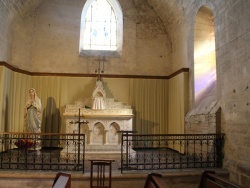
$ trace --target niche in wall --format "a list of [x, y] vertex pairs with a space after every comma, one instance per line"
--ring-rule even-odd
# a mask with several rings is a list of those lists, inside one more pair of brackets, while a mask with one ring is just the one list
[[214, 20], [213, 14], [211, 10], [206, 6], [202, 6], [198, 11], [195, 22], [194, 33], [194, 89], [195, 105], [196, 107], [201, 106], [208, 106], [211, 102], [216, 101], [216, 62], [215, 43]]

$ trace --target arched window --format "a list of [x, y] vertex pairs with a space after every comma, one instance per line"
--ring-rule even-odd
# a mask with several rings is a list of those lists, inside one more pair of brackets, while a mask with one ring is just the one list
[[202, 6], [197, 13], [194, 31], [194, 88], [195, 102], [195, 106], [204, 105], [201, 103], [206, 103], [213, 102], [216, 98], [217, 79], [216, 76], [216, 62], [215, 43], [214, 20], [213, 14], [211, 10], [206, 6]]
[[95, 56], [120, 56], [122, 48], [123, 30], [123, 18], [121, 9], [120, 5], [117, 0], [87, 0], [83, 8], [81, 18], [80, 43], [80, 55]]

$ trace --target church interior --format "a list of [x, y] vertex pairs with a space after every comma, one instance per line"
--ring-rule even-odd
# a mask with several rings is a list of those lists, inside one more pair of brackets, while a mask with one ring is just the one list
[[[91, 145], [94, 142], [101, 144], [106, 143], [108, 149], [114, 148], [111, 142], [119, 142], [120, 137], [110, 133], [109, 136], [93, 136], [106, 131], [105, 122], [111, 127], [108, 131], [126, 130], [133, 131], [137, 134], [225, 134], [225, 141], [223, 149], [222, 169], [227, 172], [229, 181], [244, 188], [249, 188], [250, 182], [250, 36], [250, 1], [245, 0], [55, 0], [0, 0], [0, 133], [24, 132], [24, 123], [25, 105], [30, 88], [35, 88], [37, 96], [41, 99], [41, 133], [74, 133], [77, 129], [68, 128], [73, 116], [79, 113], [86, 113], [90, 129], [82, 130], [87, 132], [87, 144]], [[21, 172], [17, 170], [4, 170], [0, 169], [0, 187], [16, 187], [22, 183], [25, 187], [51, 187], [55, 172]], [[198, 169], [191, 170], [178, 173], [178, 170], [168, 171], [163, 175], [172, 180], [173, 187], [198, 187], [199, 178], [192, 176]], [[126, 175], [114, 174], [114, 187], [139, 187], [145, 184], [146, 175], [136, 183], [135, 178], [140, 176], [141, 171]], [[89, 175], [72, 175], [72, 187], [88, 186]], [[102, 110], [105, 115], [94, 114]], [[5, 152], [4, 147], [0, 146], [0, 152]], [[104, 118], [102, 125], [98, 117]], [[110, 126], [107, 121], [116, 122]], [[126, 180], [134, 182], [129, 185]], [[105, 117], [110, 113], [111, 118]], [[191, 183], [190, 176], [195, 183]]]

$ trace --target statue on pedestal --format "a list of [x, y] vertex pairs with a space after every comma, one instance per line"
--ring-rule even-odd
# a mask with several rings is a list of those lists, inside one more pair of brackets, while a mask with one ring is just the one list
[[37, 96], [36, 91], [34, 88], [30, 88], [32, 89], [29, 89], [29, 96], [25, 106], [25, 116], [24, 114], [25, 121], [24, 128], [24, 132], [39, 133], [41, 132], [41, 101], [39, 97]]

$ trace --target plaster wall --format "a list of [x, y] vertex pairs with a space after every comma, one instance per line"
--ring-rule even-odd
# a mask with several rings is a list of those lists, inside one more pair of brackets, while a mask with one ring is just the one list
[[[12, 22], [14, 16], [12, 11], [10, 7], [8, 7], [7, 7], [7, 4], [5, 2], [1, 1], [0, 4], [1, 9], [0, 14], [0, 50], [0, 60], [3, 61], [9, 61], [11, 57], [11, 52], [12, 36], [11, 27], [10, 26]], [[2, 7], [6, 7], [5, 9]]]
[[[78, 0], [64, 1], [50, 0], [52, 1], [43, 1], [38, 8], [24, 19], [14, 26], [13, 48], [11, 65], [33, 72], [81, 73], [90, 74], [94, 73], [97, 65], [96, 57], [84, 57], [79, 55], [79, 45], [80, 29], [81, 13], [85, 1]], [[120, 58], [108, 58], [106, 65], [106, 74], [147, 75], [169, 75], [171, 71], [171, 43], [160, 18], [150, 5], [141, 0], [137, 1], [133, 1], [119, 0], [120, 4], [122, 8], [124, 20], [124, 34], [122, 54]]]
[[8, 64], [12, 64], [11, 60], [12, 58], [13, 38], [14, 31], [13, 30], [14, 25], [20, 22], [22, 22], [22, 19], [26, 19], [27, 12], [31, 13], [40, 4], [42, 0], [28, 0], [24, 1], [16, 0], [7, 1], [5, 0], [1, 0], [0, 3], [0, 55], [0, 61], [4, 61], [10, 63]]

